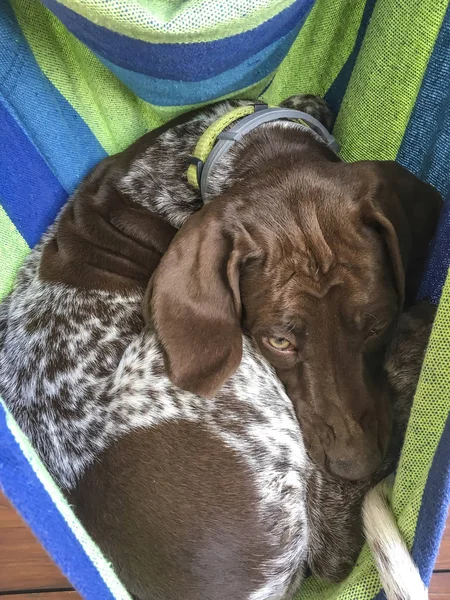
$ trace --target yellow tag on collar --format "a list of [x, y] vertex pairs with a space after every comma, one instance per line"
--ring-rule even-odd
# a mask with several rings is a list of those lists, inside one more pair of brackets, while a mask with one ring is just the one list
[[[254, 113], [255, 111], [255, 105], [247, 105], [231, 110], [210, 125], [200, 137], [195, 147], [192, 157], [204, 163], [212, 150], [219, 134], [234, 122], [241, 118]], [[190, 164], [187, 173], [188, 183], [195, 188], [199, 190], [199, 183], [197, 177], [197, 164]]]

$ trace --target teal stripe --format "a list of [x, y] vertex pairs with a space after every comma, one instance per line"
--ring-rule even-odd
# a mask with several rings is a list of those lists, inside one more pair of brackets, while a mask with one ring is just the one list
[[236, 67], [200, 83], [196, 82], [173, 81], [166, 79], [160, 79], [125, 69], [118, 66], [98, 55], [99, 60], [133, 91], [137, 96], [150, 103], [157, 106], [181, 106], [194, 105], [212, 101], [220, 97], [229, 95], [246, 88], [254, 85], [276, 70], [294, 41], [302, 24], [299, 24], [287, 35], [259, 53]]

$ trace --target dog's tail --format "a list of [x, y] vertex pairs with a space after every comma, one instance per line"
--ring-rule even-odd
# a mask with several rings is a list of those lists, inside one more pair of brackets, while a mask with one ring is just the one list
[[428, 600], [427, 588], [422, 581], [418, 570], [408, 550], [399, 530], [393, 514], [387, 500], [389, 487], [389, 483], [385, 480], [382, 484], [371, 490], [366, 496], [363, 507], [363, 519], [366, 538], [369, 547], [372, 553], [378, 570], [379, 576], [388, 600]]

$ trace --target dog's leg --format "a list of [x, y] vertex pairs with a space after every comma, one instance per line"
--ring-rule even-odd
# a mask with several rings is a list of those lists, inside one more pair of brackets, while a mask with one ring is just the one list
[[353, 482], [335, 479], [323, 474], [316, 470], [308, 483], [307, 504], [310, 534], [308, 554], [308, 564], [314, 575], [321, 579], [336, 582], [343, 580], [351, 571], [363, 544], [361, 509], [363, 499], [369, 485], [368, 483]]
[[290, 97], [281, 103], [280, 106], [297, 110], [307, 113], [319, 121], [320, 121], [330, 132], [334, 123], [335, 117], [324, 99], [323, 99], [318, 96], [310, 94], [299, 94]]

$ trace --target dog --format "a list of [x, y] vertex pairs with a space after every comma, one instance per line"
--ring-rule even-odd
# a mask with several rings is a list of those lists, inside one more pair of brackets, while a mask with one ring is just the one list
[[[101, 162], [83, 182], [20, 270], [13, 293], [0, 306], [0, 393], [45, 464], [132, 594], [139, 599], [285, 599], [293, 597], [309, 565], [316, 575], [339, 581], [351, 568], [362, 544], [361, 503], [366, 491], [393, 467], [391, 424], [401, 426], [389, 413], [411, 400], [432, 318], [409, 314], [416, 327], [405, 336], [407, 348], [414, 347], [415, 360], [401, 374], [389, 373], [389, 345], [396, 332], [401, 346], [400, 314], [410, 306], [441, 202], [437, 192], [394, 163], [344, 163], [313, 134], [286, 120], [265, 124], [244, 137], [210, 173], [207, 204], [184, 175], [195, 142], [213, 122], [244, 102], [225, 102], [181, 118], [141, 138], [126, 151]], [[323, 100], [303, 95], [286, 101], [285, 106], [303, 110], [329, 127], [331, 116]], [[406, 391], [395, 392], [395, 379], [407, 380]]]

